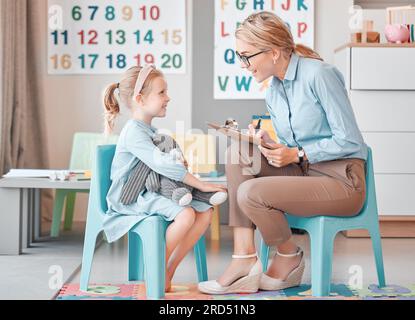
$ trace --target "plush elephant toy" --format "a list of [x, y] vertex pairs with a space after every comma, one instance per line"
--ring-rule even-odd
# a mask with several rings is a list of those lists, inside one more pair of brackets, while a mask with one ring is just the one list
[[[173, 180], [158, 174], [152, 170], [140, 160], [137, 165], [134, 167], [122, 189], [120, 200], [123, 205], [128, 205], [136, 201], [140, 192], [146, 189], [151, 192], [158, 192], [162, 195], [174, 201], [181, 206], [187, 206], [193, 199], [200, 201], [216, 206], [226, 201], [227, 197], [227, 192], [203, 192], [181, 182]], [[184, 162], [183, 154], [175, 140], [171, 136], [158, 134], [153, 137], [153, 142], [162, 152], [169, 153], [175, 157], [178, 161]]]

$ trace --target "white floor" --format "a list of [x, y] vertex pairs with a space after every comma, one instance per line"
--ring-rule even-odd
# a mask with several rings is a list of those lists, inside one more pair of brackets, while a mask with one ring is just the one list
[[[83, 230], [84, 224], [76, 224], [73, 231], [64, 233], [57, 239], [53, 240], [46, 238], [41, 242], [36, 243], [32, 248], [25, 250], [25, 254], [18, 256], [0, 256], [0, 299], [52, 299], [58, 291], [56, 287], [60, 281], [64, 283], [68, 282], [79, 283], [79, 272], [82, 252]], [[370, 240], [365, 238], [359, 239], [346, 238], [340, 233], [336, 239], [333, 266], [333, 283], [349, 283], [352, 274], [361, 269], [363, 284], [377, 283], [376, 273]], [[415, 283], [415, 239], [389, 239], [382, 239], [385, 268], [387, 283], [407, 286]], [[125, 237], [121, 240], [112, 244], [103, 243], [96, 250], [90, 283], [110, 283], [114, 284], [127, 283], [127, 243]], [[207, 236], [207, 257], [209, 278], [213, 279], [218, 277], [228, 264], [232, 250], [232, 238], [231, 229], [226, 226], [222, 226], [220, 243], [210, 241], [208, 231]], [[189, 254], [178, 269], [173, 283], [193, 283], [197, 282], [197, 277], [193, 254]], [[305, 250], [307, 267], [302, 283], [310, 283], [309, 245], [307, 235], [295, 235], [296, 242]], [[358, 265], [357, 269], [351, 268]]]
[[80, 265], [82, 254], [83, 232], [85, 223], [75, 223], [73, 231], [69, 232], [63, 232], [59, 238], [53, 239], [47, 237], [49, 226], [45, 226], [42, 236], [46, 236], [34, 244], [29, 248], [24, 250], [22, 255], [14, 256], [4, 256], [0, 255], [0, 299], [16, 299], [20, 300], [31, 299], [41, 300], [50, 299], [59, 291], [59, 285], [68, 281], [70, 277]]

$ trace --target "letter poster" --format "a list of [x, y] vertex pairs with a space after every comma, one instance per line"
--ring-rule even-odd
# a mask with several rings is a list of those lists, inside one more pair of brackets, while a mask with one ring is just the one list
[[186, 5], [185, 0], [78, 0], [48, 0], [48, 74], [109, 74], [120, 73], [135, 65], [154, 64], [166, 74], [181, 74], [186, 72]]
[[314, 49], [314, 0], [215, 0], [215, 28], [214, 32], [215, 36], [214, 61], [214, 99], [264, 99], [266, 90], [270, 83], [270, 79], [258, 84], [248, 71], [240, 67], [240, 63], [235, 54], [235, 38], [234, 34], [237, 27], [240, 23], [252, 13], [262, 11], [269, 11], [274, 13], [284, 20], [289, 27], [293, 36], [295, 43], [304, 44]]

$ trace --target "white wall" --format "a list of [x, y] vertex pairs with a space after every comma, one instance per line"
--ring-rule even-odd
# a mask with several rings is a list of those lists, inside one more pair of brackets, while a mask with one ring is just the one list
[[[353, 4], [353, 0], [316, 0], [316, 35], [315, 39], [316, 45], [316, 49], [328, 63], [334, 63], [334, 49], [346, 43], [350, 42], [350, 35], [352, 31], [349, 27], [349, 21], [352, 15], [349, 13], [349, 9]], [[363, 12], [363, 20], [374, 20], [374, 30], [381, 33], [381, 42], [386, 42], [384, 31], [386, 23], [386, 15], [385, 10], [377, 9], [365, 9]]]
[[322, 56], [324, 60], [330, 63], [334, 63], [334, 49], [350, 41], [349, 17], [350, 19], [349, 9], [353, 4], [353, 0], [315, 0], [316, 9], [315, 10], [315, 50]]

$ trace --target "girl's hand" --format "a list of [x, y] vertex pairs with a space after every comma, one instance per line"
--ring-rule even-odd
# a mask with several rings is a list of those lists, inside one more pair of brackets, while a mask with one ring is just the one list
[[227, 188], [225, 186], [218, 184], [210, 183], [206, 182], [202, 182], [202, 184], [200, 188], [197, 188], [201, 191], [204, 192], [227, 192]]
[[260, 129], [256, 132], [254, 131], [256, 130], [253, 124], [249, 124], [248, 127], [249, 131], [249, 135], [253, 136], [253, 137], [261, 139], [268, 144], [275, 144], [276, 142], [270, 137], [268, 132], [264, 130]]
[[261, 152], [267, 159], [270, 165], [276, 167], [281, 168], [279, 167], [284, 167], [292, 163], [299, 163], [298, 154], [298, 148], [290, 148], [282, 144], [272, 143], [272, 147], [277, 149], [269, 149], [259, 146], [258, 147]]

